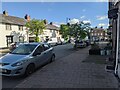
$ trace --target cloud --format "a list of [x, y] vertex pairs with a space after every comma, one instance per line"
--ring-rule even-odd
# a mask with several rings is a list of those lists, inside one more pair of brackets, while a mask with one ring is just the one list
[[79, 17], [82, 19], [86, 17], [84, 16]]
[[106, 26], [108, 25], [104, 23], [103, 23], [99, 23], [98, 26], [100, 27], [103, 26], [101, 27]]
[[91, 21], [89, 20], [84, 20], [83, 23], [90, 23], [91, 25]]
[[79, 23], [79, 19], [75, 19], [75, 18], [71, 20], [70, 19], [70, 24], [72, 24]]
[[107, 14], [106, 16], [97, 16], [97, 20], [104, 20], [108, 18]]
[[54, 25], [58, 27], [60, 27], [61, 24], [67, 24], [64, 22], [53, 22], [53, 26]]

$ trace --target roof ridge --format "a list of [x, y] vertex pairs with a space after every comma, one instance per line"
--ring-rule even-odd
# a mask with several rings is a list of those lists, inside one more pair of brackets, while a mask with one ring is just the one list
[[10, 16], [12, 15], [5, 16], [4, 14], [0, 14], [1, 15], [5, 17], [12, 17], [17, 18], [24, 19], [24, 18], [16, 16]]

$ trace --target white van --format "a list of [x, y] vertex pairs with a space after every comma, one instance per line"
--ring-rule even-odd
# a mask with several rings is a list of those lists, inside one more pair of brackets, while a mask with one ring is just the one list
[[59, 44], [58, 43], [58, 42], [57, 38], [51, 38], [47, 43], [51, 45], [52, 46]]

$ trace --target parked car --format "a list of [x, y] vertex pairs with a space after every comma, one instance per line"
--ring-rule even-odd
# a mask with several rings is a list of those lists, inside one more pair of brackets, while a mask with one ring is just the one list
[[77, 40], [75, 42], [75, 47], [78, 48], [86, 47], [86, 45], [85, 41], [81, 41]]
[[90, 45], [90, 41], [88, 40], [85, 41], [87, 47], [88, 46]]
[[56, 46], [57, 44], [57, 42], [51, 40], [50, 39], [47, 43], [51, 45], [52, 46]]
[[18, 48], [17, 48], [11, 52], [0, 58], [0, 75], [9, 76], [14, 76], [23, 75], [27, 76], [34, 72], [37, 67], [38, 69], [38, 67], [43, 65], [49, 62], [51, 62], [55, 60], [55, 55], [53, 47], [50, 47], [48, 44], [44, 43], [26, 43], [19, 45]]

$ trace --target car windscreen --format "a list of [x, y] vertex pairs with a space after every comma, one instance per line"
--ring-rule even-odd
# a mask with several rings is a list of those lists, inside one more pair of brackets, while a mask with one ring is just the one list
[[11, 54], [17, 54], [24, 55], [28, 55], [33, 52], [33, 51], [37, 45], [25, 44], [21, 44], [23, 45], [19, 45], [19, 47], [12, 51]]

